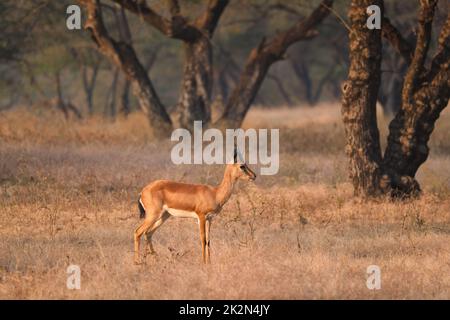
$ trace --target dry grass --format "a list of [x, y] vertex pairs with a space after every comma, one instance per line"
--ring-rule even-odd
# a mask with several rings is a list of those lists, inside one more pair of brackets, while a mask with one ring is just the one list
[[[426, 191], [421, 199], [400, 203], [383, 200], [368, 202], [353, 198], [346, 171], [346, 159], [343, 153], [344, 138], [338, 106], [322, 106], [316, 109], [270, 111], [252, 110], [245, 126], [281, 127], [281, 166], [278, 176], [259, 177], [254, 185], [240, 184], [238, 193], [232, 197], [212, 226], [212, 265], [205, 267], [201, 265], [197, 225], [192, 219], [170, 219], [153, 237], [158, 255], [147, 257], [145, 266], [132, 265], [132, 232], [139, 222], [136, 201], [140, 188], [153, 179], [164, 178], [215, 184], [221, 177], [223, 166], [174, 166], [169, 162], [170, 145], [152, 142], [146, 131], [146, 122], [140, 114], [112, 123], [96, 119], [78, 123], [65, 123], [58, 114], [21, 110], [0, 114], [0, 299], [78, 298], [239, 299], [368, 298], [423, 299], [450, 298], [450, 118], [448, 111], [440, 120], [431, 142], [432, 154], [417, 176]], [[67, 290], [66, 285], [66, 267], [71, 264], [78, 264], [82, 269], [81, 290]], [[373, 291], [366, 288], [366, 267], [373, 264], [380, 266], [382, 273], [382, 289]]]

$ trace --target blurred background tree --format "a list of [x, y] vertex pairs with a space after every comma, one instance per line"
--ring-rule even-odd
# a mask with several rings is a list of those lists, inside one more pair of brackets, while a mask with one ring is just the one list
[[[45, 0], [29, 1], [3, 0], [0, 4], [0, 72], [0, 108], [5, 109], [16, 105], [35, 106], [57, 98], [71, 104], [84, 116], [99, 115], [114, 119], [117, 115], [126, 115], [139, 109], [138, 102], [130, 90], [130, 83], [122, 73], [97, 51], [89, 34], [83, 30], [67, 30], [66, 25], [66, 9], [73, 1], [53, 1]], [[341, 82], [345, 79], [348, 66], [348, 36], [346, 11], [349, 4], [348, 0], [335, 2], [330, 16], [317, 27], [319, 35], [307, 41], [296, 43], [289, 47], [283, 60], [273, 64], [256, 95], [253, 104], [272, 107], [313, 106], [323, 101], [339, 101]], [[211, 41], [213, 57], [212, 117], [219, 117], [239, 79], [251, 50], [257, 46], [263, 38], [270, 39], [288, 29], [295, 21], [306, 18], [321, 1], [259, 0], [238, 1], [231, 0], [222, 15]], [[129, 34], [137, 55], [147, 71], [160, 99], [170, 113], [174, 112], [179, 102], [183, 76], [184, 55], [182, 42], [166, 36], [155, 28], [150, 27], [137, 15], [116, 5], [121, 1], [102, 0], [103, 18], [110, 34], [116, 39], [124, 38], [123, 28], [128, 29]], [[387, 113], [394, 113], [400, 105], [396, 88], [400, 87], [406, 69], [402, 60], [390, 47], [385, 45], [379, 100]], [[417, 6], [416, 1], [404, 1], [386, 0], [386, 11], [402, 34], [407, 34], [413, 41]], [[179, 10], [188, 21], [194, 20], [205, 8], [206, 1], [181, 1]], [[163, 16], [171, 16], [166, 1], [147, 1], [148, 6]], [[442, 25], [446, 14], [446, 7], [441, 5], [438, 9], [435, 24]], [[83, 12], [82, 24], [86, 23], [86, 16]], [[59, 94], [57, 83], [58, 77], [61, 85]]]

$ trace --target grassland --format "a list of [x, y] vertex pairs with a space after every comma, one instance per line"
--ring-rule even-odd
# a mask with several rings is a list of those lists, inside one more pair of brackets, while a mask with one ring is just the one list
[[[170, 219], [153, 236], [157, 256], [148, 256], [144, 265], [135, 266], [132, 262], [132, 232], [139, 222], [136, 201], [142, 186], [155, 179], [164, 178], [188, 182], [216, 184], [222, 176], [223, 166], [176, 166], [170, 163], [170, 143], [155, 142], [148, 134], [144, 117], [137, 113], [128, 118], [110, 122], [99, 119], [66, 122], [59, 114], [44, 110], [17, 109], [0, 114], [0, 299], [119, 299], [348, 299], [450, 299], [450, 112], [446, 112], [438, 122], [430, 143], [431, 155], [417, 176], [425, 192], [420, 199], [398, 202], [382, 199], [371, 201], [354, 198], [347, 176], [347, 161], [344, 154], [344, 136], [337, 105], [325, 105], [315, 108], [268, 110], [255, 109], [249, 115], [244, 126], [280, 128], [280, 173], [275, 176], [259, 176], [254, 184], [242, 183], [212, 225], [212, 264], [206, 267], [201, 264], [197, 222], [187, 219]], [[381, 268], [381, 290], [369, 290], [366, 286], [366, 267], [375, 264]], [[81, 267], [81, 290], [68, 290], [66, 269], [71, 263]], [[380, 117], [382, 140], [386, 137], [387, 120]]]

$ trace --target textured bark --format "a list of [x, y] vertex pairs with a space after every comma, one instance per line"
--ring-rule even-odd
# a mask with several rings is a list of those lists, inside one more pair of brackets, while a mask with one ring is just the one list
[[[201, 36], [193, 40], [188, 41], [184, 41], [184, 66], [182, 84], [178, 102], [175, 111], [175, 126], [186, 128], [192, 131], [194, 121], [202, 121], [206, 124], [210, 123], [211, 119], [211, 99], [214, 80], [212, 65], [212, 54], [211, 39], [217, 26], [219, 20], [225, 8], [228, 4], [228, 0], [210, 0], [204, 13], [194, 22], [193, 26], [197, 28]], [[179, 15], [179, 7], [172, 12]]]
[[[374, 1], [367, 0], [353, 0], [349, 12], [352, 29], [350, 36], [350, 53], [351, 63], [348, 81], [343, 86], [343, 108], [342, 112], [347, 136], [347, 152], [350, 158], [352, 178], [356, 194], [372, 196], [386, 193], [401, 197], [420, 194], [420, 187], [415, 178], [418, 169], [426, 160], [429, 154], [428, 141], [441, 112], [448, 104], [450, 93], [450, 74], [449, 70], [450, 60], [450, 17], [440, 33], [436, 56], [432, 60], [431, 66], [428, 70], [425, 63], [430, 43], [432, 24], [437, 1], [421, 1], [420, 5], [417, 39], [415, 47], [410, 46], [393, 27], [390, 22], [383, 24], [384, 31], [383, 35], [409, 64], [401, 93], [402, 101], [400, 109], [390, 124], [388, 142], [383, 160], [380, 151], [378, 133], [376, 126], [375, 99], [379, 84], [381, 45], [379, 31], [365, 29], [363, 23], [366, 7]], [[378, 1], [378, 5], [382, 6], [383, 1]]]
[[91, 33], [92, 37], [100, 52], [110, 59], [112, 63], [122, 70], [131, 83], [133, 91], [139, 102], [140, 107], [147, 117], [153, 134], [157, 137], [168, 137], [172, 126], [171, 121], [154, 88], [149, 78], [145, 69], [138, 59], [132, 46], [124, 41], [116, 41], [110, 37], [104, 25], [102, 18], [100, 5], [98, 0], [80, 0], [80, 3], [86, 7], [88, 16], [85, 26]]
[[349, 36], [350, 54], [350, 67], [347, 81], [342, 84], [342, 114], [347, 141], [346, 152], [350, 160], [350, 177], [353, 183], [356, 195], [372, 195], [379, 192], [381, 166], [381, 152], [376, 117], [376, 106], [378, 91], [380, 85], [382, 49], [381, 38], [381, 30], [369, 30], [366, 25], [367, 17], [366, 8], [373, 4], [378, 5], [383, 11], [383, 1], [365, 0], [352, 0], [348, 14], [352, 31]]
[[428, 141], [441, 112], [448, 104], [450, 93], [450, 78], [449, 74], [450, 56], [449, 50], [450, 36], [450, 19], [448, 18], [439, 38], [438, 52], [433, 60], [431, 71], [426, 71], [424, 65], [429, 43], [433, 13], [436, 3], [430, 0], [429, 5], [423, 5], [419, 17], [419, 30], [417, 44], [412, 61], [407, 74], [403, 91], [403, 103], [401, 109], [391, 123], [387, 146], [383, 163], [385, 170], [391, 181], [392, 186], [400, 193], [414, 193], [421, 190], [414, 178], [421, 164], [425, 162], [429, 154]]
[[175, 127], [182, 127], [192, 131], [194, 121], [202, 121], [205, 123], [209, 123], [211, 119], [211, 112], [210, 108], [213, 82], [212, 59], [211, 45], [209, 39], [202, 38], [192, 43], [184, 43], [184, 55], [185, 53], [183, 76], [181, 90], [174, 117], [174, 123]]
[[214, 125], [219, 128], [236, 128], [240, 127], [266, 75], [268, 70], [272, 64], [284, 58], [284, 55], [289, 46], [299, 41], [309, 39], [318, 34], [315, 29], [330, 12], [329, 7], [333, 4], [333, 0], [324, 0], [310, 15], [308, 18], [299, 21], [287, 31], [280, 33], [268, 42], [263, 39], [259, 45], [251, 51], [246, 63], [238, 84], [232, 93], [226, 104], [224, 114]]
[[[178, 14], [172, 15], [171, 20], [160, 15], [147, 5], [145, 1], [125, 0], [111, 0], [120, 5], [131, 12], [137, 15], [144, 21], [165, 35], [171, 38], [183, 40], [190, 42], [195, 40], [202, 36], [201, 31], [191, 24], [182, 16]], [[171, 12], [173, 14], [173, 0], [168, 3], [172, 7]]]

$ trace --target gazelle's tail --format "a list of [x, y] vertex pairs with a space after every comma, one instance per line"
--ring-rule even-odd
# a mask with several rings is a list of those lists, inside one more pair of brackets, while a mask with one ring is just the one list
[[142, 203], [141, 198], [140, 196], [138, 202], [139, 212], [140, 210], [140, 216], [139, 214], [140, 219], [146, 218], [145, 217], [145, 213], [146, 215], [145, 209]]

